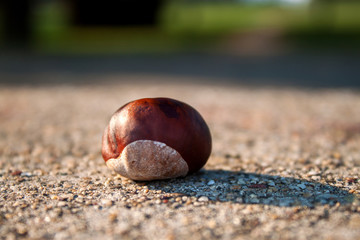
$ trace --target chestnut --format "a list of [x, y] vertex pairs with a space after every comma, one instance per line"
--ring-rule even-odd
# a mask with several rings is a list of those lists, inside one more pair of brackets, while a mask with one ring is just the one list
[[116, 111], [112, 116], [108, 125], [105, 129], [102, 140], [102, 155], [108, 167], [123, 176], [135, 180], [140, 180], [144, 181], [162, 179], [174, 178], [186, 175], [200, 170], [205, 164], [210, 156], [212, 144], [210, 131], [204, 120], [196, 110], [187, 104], [170, 98], [144, 98], [127, 103]]

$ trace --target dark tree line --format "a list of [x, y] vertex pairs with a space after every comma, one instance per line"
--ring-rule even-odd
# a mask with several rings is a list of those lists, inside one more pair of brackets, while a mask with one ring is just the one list
[[[115, 1], [109, 0], [98, 1], [92, 0], [58, 0], [65, 4], [69, 10], [72, 20], [72, 24], [82, 26], [120, 26], [143, 25], [155, 25], [157, 22], [157, 14], [162, 4], [163, 0], [119, 0]], [[32, 32], [32, 14], [37, 4], [41, 4], [43, 0], [0, 0], [0, 6], [3, 12], [4, 32], [4, 36], [5, 44], [9, 47], [26, 47], [30, 46], [33, 39]]]
[[[157, 13], [165, 0], [119, 0], [115, 1], [107, 0], [100, 1], [88, 0], [57, 0], [62, 2], [67, 5], [70, 10], [73, 24], [82, 26], [105, 25], [115, 25], [119, 26], [134, 25], [155, 25]], [[10, 46], [19, 46], [26, 47], [30, 45], [32, 40], [32, 12], [36, 5], [45, 0], [0, 0], [0, 7], [2, 7], [4, 27], [4, 39], [6, 44]], [[335, 15], [334, 3], [357, 2], [359, 0], [312, 0], [310, 7], [314, 23], [318, 23], [323, 25], [325, 21], [330, 27]], [[212, 0], [201, 0], [204, 2]]]

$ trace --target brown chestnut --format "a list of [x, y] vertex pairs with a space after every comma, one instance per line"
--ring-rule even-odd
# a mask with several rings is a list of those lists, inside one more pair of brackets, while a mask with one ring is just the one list
[[200, 170], [206, 164], [211, 152], [211, 135], [208, 127], [201, 115], [192, 107], [182, 102], [173, 99], [165, 98], [144, 98], [127, 103], [115, 112], [111, 118], [109, 123], [104, 132], [102, 140], [102, 155], [108, 167], [123, 176], [135, 180], [150, 180], [174, 178], [186, 175]]

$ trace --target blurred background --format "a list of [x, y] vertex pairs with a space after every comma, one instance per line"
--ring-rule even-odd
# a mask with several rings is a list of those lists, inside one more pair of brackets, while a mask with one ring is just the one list
[[[203, 80], [219, 83], [228, 82], [249, 85], [274, 86], [329, 87], [360, 88], [360, 14], [360, 2], [356, 0], [185, 0], [121, 0], [117, 1], [65, 0], [1, 0], [0, 5], [0, 83], [11, 84], [33, 84], [99, 81], [99, 77], [83, 78], [87, 75], [98, 76], [118, 74], [141, 74], [146, 81], [146, 75], [198, 77]], [[57, 76], [70, 75], [74, 77], [37, 77], [43, 74]]]

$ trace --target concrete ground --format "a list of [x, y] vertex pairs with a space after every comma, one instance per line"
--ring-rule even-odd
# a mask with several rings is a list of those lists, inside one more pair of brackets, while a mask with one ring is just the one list
[[[197, 78], [175, 76], [113, 74], [88, 76], [94, 80], [89, 83], [84, 75], [78, 76], [77, 85], [70, 82], [67, 75], [45, 74], [34, 76], [44, 82], [64, 78], [55, 84], [18, 85], [3, 81], [0, 88], [0, 239], [353, 239], [360, 239], [360, 96], [358, 90], [326, 88], [311, 89], [287, 87], [279, 88], [208, 83], [205, 76], [200, 83]], [[115, 110], [125, 103], [138, 98], [157, 96], [171, 97], [185, 102], [196, 108], [208, 123], [213, 137], [213, 151], [204, 170], [184, 178], [150, 182], [135, 182], [120, 177], [107, 168], [101, 156], [101, 139], [103, 130]]]

